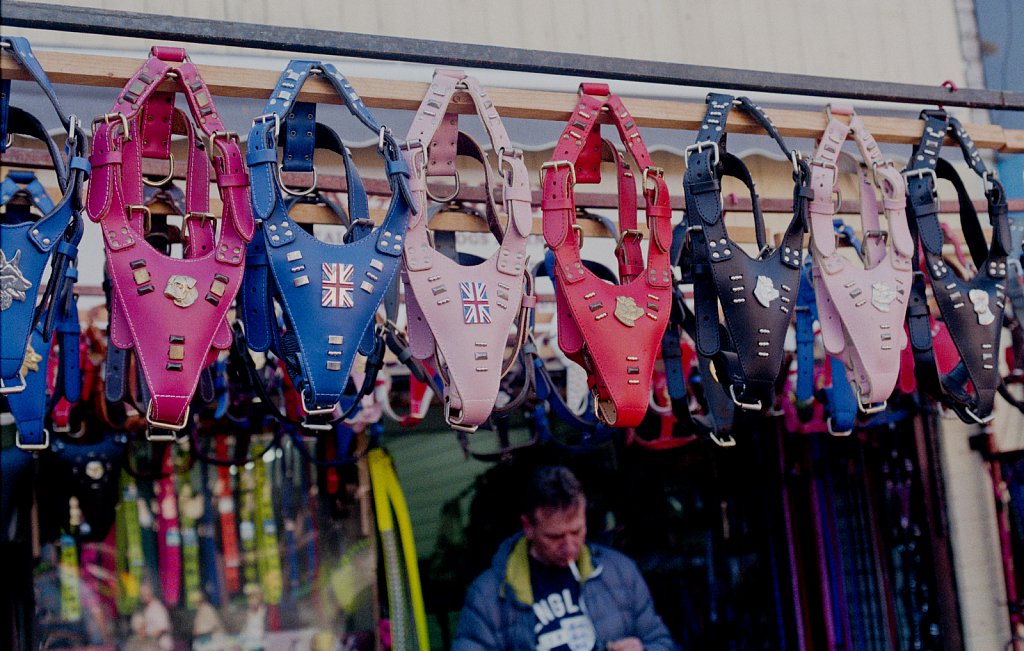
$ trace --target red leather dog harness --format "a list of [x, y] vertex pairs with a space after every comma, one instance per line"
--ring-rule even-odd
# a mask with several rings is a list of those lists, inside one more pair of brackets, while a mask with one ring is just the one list
[[[115, 346], [122, 349], [134, 348], [152, 397], [146, 411], [150, 426], [171, 431], [183, 429], [188, 423], [189, 405], [201, 371], [216, 355], [216, 350], [231, 346], [231, 334], [225, 316], [239, 288], [244, 268], [245, 243], [252, 238], [254, 225], [249, 196], [249, 180], [235, 134], [226, 131], [214, 106], [212, 97], [194, 64], [181, 48], [153, 47], [149, 58], [130, 80], [108, 114], [94, 120], [93, 154], [90, 159], [94, 170], [88, 193], [89, 218], [101, 224], [113, 291], [110, 337]], [[171, 133], [183, 127], [186, 132], [189, 151], [185, 222], [188, 238], [182, 260], [161, 254], [144, 240], [148, 211], [143, 206], [142, 158], [171, 160]], [[190, 121], [174, 108], [175, 93], [156, 90], [166, 79], [174, 79], [186, 97], [191, 114], [208, 139], [205, 151]], [[220, 237], [215, 241], [214, 217], [209, 210], [209, 153], [224, 207]]]
[[[654, 363], [669, 316], [672, 279], [669, 260], [671, 204], [662, 169], [654, 167], [635, 122], [619, 99], [605, 84], [583, 83], [571, 119], [558, 142], [551, 161], [544, 164], [542, 208], [545, 241], [555, 254], [556, 295], [558, 314], [558, 343], [569, 358], [586, 368], [598, 417], [606, 424], [618, 427], [638, 426], [648, 408]], [[573, 186], [577, 183], [596, 183], [600, 181], [600, 161], [610, 150], [618, 175], [620, 236], [616, 248], [620, 284], [615, 285], [599, 279], [581, 263], [582, 230], [577, 224]], [[618, 152], [601, 138], [598, 118], [606, 111], [642, 173], [642, 188], [651, 240], [645, 268], [640, 243], [644, 234], [637, 227], [635, 176]]]

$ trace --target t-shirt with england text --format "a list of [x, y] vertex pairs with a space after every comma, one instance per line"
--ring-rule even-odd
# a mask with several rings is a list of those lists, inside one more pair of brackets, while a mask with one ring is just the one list
[[534, 597], [533, 609], [536, 619], [534, 629], [537, 651], [591, 651], [595, 647], [596, 635], [594, 627], [580, 598], [580, 583], [569, 567], [547, 566], [530, 556], [529, 561], [532, 592]]

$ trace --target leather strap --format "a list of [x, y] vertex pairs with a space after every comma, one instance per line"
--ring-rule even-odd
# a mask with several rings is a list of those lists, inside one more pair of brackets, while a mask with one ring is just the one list
[[[526, 240], [532, 228], [531, 196], [523, 152], [513, 147], [494, 105], [476, 79], [456, 70], [437, 70], [413, 121], [404, 146], [406, 159], [412, 172], [409, 185], [414, 198], [415, 214], [411, 217], [403, 251], [409, 340], [413, 355], [422, 360], [434, 357], [444, 385], [445, 419], [451, 427], [470, 433], [488, 419], [494, 408], [501, 378], [509, 371], [515, 358], [505, 360], [505, 348], [511, 326], [516, 323], [516, 354], [525, 340], [529, 315], [534, 305], [527, 275]], [[429, 200], [443, 201], [428, 188], [431, 179], [442, 176], [456, 179], [456, 193], [442, 202], [457, 198], [456, 153], [480, 149], [458, 133], [458, 113], [448, 110], [453, 97], [460, 92], [468, 94], [483, 122], [498, 160], [497, 180], [487, 160], [484, 167], [489, 196], [501, 195], [501, 205], [489, 201], [487, 215], [493, 234], [501, 234], [499, 249], [482, 263], [468, 269], [433, 248], [427, 228]]]
[[[670, 225], [671, 209], [667, 186], [661, 169], [654, 167], [638, 128], [622, 102], [605, 84], [582, 84], [577, 104], [549, 162], [544, 165], [542, 204], [545, 240], [554, 253], [560, 349], [587, 370], [599, 417], [607, 426], [628, 427], [639, 424], [647, 410], [657, 345], [666, 327], [672, 280], [669, 268]], [[608, 114], [641, 172], [646, 219], [650, 234], [646, 267], [640, 268], [640, 239], [635, 210], [635, 178], [620, 156], [614, 155], [619, 191], [619, 217], [620, 235], [617, 249], [620, 277], [618, 286], [600, 280], [584, 266], [580, 256], [581, 232], [576, 223], [574, 187], [577, 182], [599, 182], [600, 167], [592, 164], [601, 158], [596, 154], [604, 146], [597, 123], [603, 112]]]
[[[94, 171], [88, 197], [90, 218], [101, 224], [114, 296], [111, 323], [111, 341], [119, 348], [136, 350], [151, 399], [146, 408], [146, 417], [152, 428], [175, 431], [187, 427], [188, 407], [203, 368], [231, 343], [225, 315], [238, 290], [244, 267], [245, 245], [253, 236], [253, 217], [248, 195], [249, 182], [235, 134], [227, 132], [197, 68], [180, 48], [153, 47], [150, 56], [124, 87], [110, 113], [95, 119], [92, 161]], [[185, 127], [189, 154], [186, 193], [190, 242], [183, 260], [164, 256], [144, 239], [147, 223], [140, 163], [145, 156], [170, 160], [170, 136], [177, 125]], [[205, 148], [199, 145], [191, 122], [179, 118], [173, 107], [174, 94], [156, 90], [166, 79], [173, 79], [185, 96], [191, 116], [209, 139]], [[208, 154], [211, 160], [224, 207], [222, 225], [216, 241], [208, 205]], [[182, 318], [187, 316], [188, 332], [181, 331]]]
[[[984, 423], [991, 420], [994, 397], [1002, 381], [998, 368], [998, 357], [1009, 278], [1008, 255], [1012, 247], [1006, 198], [1002, 185], [986, 167], [972, 141], [959, 122], [942, 111], [928, 111], [920, 114], [925, 123], [923, 134], [904, 173], [908, 186], [907, 210], [912, 218], [912, 231], [922, 244], [924, 271], [918, 269], [916, 258], [912, 308], [908, 315], [908, 327], [915, 355], [915, 372], [922, 387], [968, 423]], [[960, 206], [960, 224], [977, 273], [969, 279], [951, 271], [941, 254], [945, 237], [938, 219], [938, 198], [935, 184], [938, 178], [949, 180], [955, 188]], [[967, 163], [985, 182], [992, 239], [988, 246], [968, 192], [952, 165], [938, 155], [942, 142], [947, 134], [959, 145]], [[954, 369], [944, 372], [938, 368], [932, 339], [925, 283], [926, 276], [946, 328], [958, 352], [959, 360]]]
[[[866, 413], [881, 411], [894, 388], [899, 372], [899, 350], [903, 347], [905, 335], [901, 326], [908, 306], [912, 272], [913, 243], [905, 213], [905, 182], [890, 161], [884, 160], [873, 138], [850, 106], [832, 105], [828, 113], [828, 124], [818, 143], [811, 165], [811, 181], [814, 197], [809, 205], [813, 278], [825, 350], [844, 362], [856, 391], [861, 410]], [[862, 193], [862, 231], [875, 241], [864, 245], [864, 259], [855, 264], [838, 252], [832, 221], [836, 211], [834, 197], [838, 184], [838, 166], [842, 144], [852, 134], [875, 186], [880, 187], [889, 230], [884, 236], [880, 230], [874, 192]], [[867, 182], [867, 173], [861, 168], [862, 188]], [[849, 123], [839, 119], [839, 115], [849, 116]]]

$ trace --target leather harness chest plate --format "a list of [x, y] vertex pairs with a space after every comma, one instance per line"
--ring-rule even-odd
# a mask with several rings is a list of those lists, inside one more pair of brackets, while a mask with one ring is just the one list
[[[414, 119], [406, 143], [406, 158], [412, 172], [410, 184], [417, 212], [410, 220], [404, 251], [406, 300], [410, 346], [415, 357], [425, 360], [439, 352], [438, 367], [444, 381], [444, 404], [447, 423], [453, 428], [471, 432], [487, 420], [494, 408], [500, 379], [511, 367], [503, 358], [511, 326], [517, 324], [517, 352], [525, 340], [533, 298], [527, 268], [526, 242], [532, 228], [531, 193], [522, 151], [514, 149], [492, 101], [474, 78], [453, 70], [437, 70]], [[501, 241], [499, 249], [486, 260], [474, 266], [464, 266], [438, 252], [431, 243], [427, 227], [429, 198], [433, 198], [427, 184], [431, 178], [454, 177], [458, 186], [455, 158], [460, 144], [469, 142], [465, 134], [459, 134], [457, 113], [448, 109], [453, 97], [460, 92], [468, 94], [489, 135], [498, 158], [502, 204], [496, 206], [492, 198], [487, 204], [487, 217], [492, 231]], [[479, 147], [471, 146], [484, 164], [488, 196], [494, 197], [491, 167]], [[503, 231], [497, 219], [507, 217]]]
[[[255, 120], [249, 137], [247, 158], [252, 178], [252, 196], [258, 234], [248, 248], [242, 303], [248, 345], [258, 351], [272, 350], [283, 359], [308, 415], [331, 414], [339, 403], [343, 412], [350, 412], [357, 404], [345, 404], [344, 393], [357, 351], [368, 356], [384, 346], [374, 325], [378, 307], [393, 282], [400, 263], [411, 200], [407, 185], [408, 169], [389, 130], [380, 125], [335, 66], [315, 61], [291, 61], [283, 72], [262, 116]], [[279, 141], [284, 147], [283, 171], [314, 172], [313, 153], [318, 148], [332, 149], [344, 159], [348, 187], [350, 228], [345, 243], [334, 245], [319, 241], [290, 218], [285, 193], [300, 194], [282, 185], [277, 156]], [[347, 149], [331, 129], [316, 121], [316, 104], [295, 101], [303, 82], [313, 75], [321, 76], [335, 89], [352, 114], [379, 137], [379, 152], [384, 160], [393, 198], [384, 222], [372, 231], [365, 191]], [[278, 329], [274, 303], [281, 304], [286, 330]], [[321, 429], [325, 423], [307, 421], [306, 425]]]
[[[222, 350], [232, 345], [226, 314], [240, 286], [244, 267], [245, 245], [253, 236], [253, 217], [248, 194], [249, 180], [235, 134], [226, 131], [200, 73], [181, 48], [153, 47], [150, 56], [121, 92], [110, 113], [95, 119], [92, 161], [94, 171], [87, 200], [90, 218], [101, 224], [113, 292], [110, 338], [119, 349], [135, 348], [151, 397], [145, 414], [151, 427], [173, 431], [182, 429], [188, 425], [189, 405], [203, 368]], [[185, 127], [189, 152], [186, 200], [188, 240], [183, 258], [172, 258], [157, 251], [144, 237], [149, 214], [143, 203], [143, 177], [140, 166], [144, 157], [173, 161], [170, 151], [172, 130]], [[174, 108], [175, 93], [157, 89], [167, 79], [173, 79], [187, 99], [189, 110], [208, 140], [205, 148], [198, 142], [192, 122]], [[214, 217], [209, 210], [209, 154], [224, 207], [221, 232], [215, 241]]]
[[[832, 105], [828, 113], [828, 125], [817, 146], [811, 165], [811, 181], [814, 197], [810, 204], [812, 273], [824, 346], [827, 352], [843, 361], [857, 394], [860, 409], [865, 414], [883, 410], [897, 380], [900, 367], [900, 350], [907, 344], [903, 324], [909, 301], [912, 278], [911, 260], [914, 247], [905, 212], [906, 188], [903, 178], [890, 161], [884, 160], [874, 139], [851, 107]], [[863, 258], [854, 262], [843, 255], [837, 246], [833, 223], [836, 207], [834, 199], [838, 185], [838, 162], [843, 143], [852, 134], [874, 184], [880, 189], [888, 230], [883, 232], [879, 227], [877, 200], [873, 187], [867, 184], [867, 174], [862, 167], [862, 197]], [[849, 115], [849, 123], [837, 119], [837, 115]]]
[[[598, 416], [607, 426], [628, 427], [639, 425], [649, 405], [654, 361], [669, 317], [672, 277], [669, 264], [671, 206], [662, 170], [654, 166], [637, 126], [619, 97], [611, 93], [607, 84], [581, 84], [578, 101], [549, 162], [544, 165], [542, 205], [545, 242], [555, 254], [555, 285], [558, 314], [558, 343], [563, 352], [586, 369]], [[607, 153], [615, 163], [619, 190], [619, 218], [620, 232], [616, 253], [619, 265], [619, 285], [603, 281], [583, 265], [580, 255], [582, 229], [576, 222], [575, 183], [599, 183], [601, 158]], [[616, 149], [601, 138], [598, 118], [606, 112], [642, 173], [642, 189], [650, 238], [646, 267], [640, 245], [643, 235], [637, 227], [635, 176]]]

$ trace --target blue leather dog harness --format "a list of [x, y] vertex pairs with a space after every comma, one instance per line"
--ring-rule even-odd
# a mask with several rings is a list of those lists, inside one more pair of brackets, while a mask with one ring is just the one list
[[[382, 332], [374, 326], [377, 309], [393, 281], [400, 263], [411, 202], [407, 181], [409, 171], [389, 130], [379, 124], [350, 85], [331, 63], [291, 60], [278, 82], [262, 115], [254, 121], [248, 141], [247, 163], [250, 167], [252, 200], [259, 233], [250, 244], [242, 293], [243, 315], [249, 347], [259, 351], [273, 350], [284, 361], [307, 413], [306, 427], [331, 428], [322, 417], [338, 421], [332, 415], [338, 405], [345, 416], [360, 403], [344, 392], [357, 351], [368, 357], [383, 350]], [[365, 126], [379, 136], [378, 151], [384, 160], [393, 196], [387, 215], [380, 227], [370, 232], [366, 194], [347, 150], [331, 129], [315, 121], [316, 104], [295, 100], [306, 78], [321, 75], [338, 93], [345, 105]], [[343, 157], [347, 177], [351, 228], [344, 244], [325, 244], [302, 229], [289, 217], [285, 194], [309, 194], [317, 185], [312, 155], [317, 147], [331, 149]], [[280, 171], [313, 172], [313, 188], [295, 192], [282, 183]], [[276, 299], [283, 311], [285, 330], [278, 328], [273, 304]], [[284, 149], [284, 163], [278, 168], [278, 139]]]
[[[4, 119], [0, 121], [0, 152], [4, 151], [12, 134], [16, 133], [40, 140], [47, 145], [63, 198], [39, 219], [27, 219], [13, 223], [0, 223], [0, 332], [0, 395], [24, 391], [26, 384], [20, 373], [31, 333], [42, 316], [47, 314], [41, 333], [48, 342], [56, 316], [56, 310], [48, 309], [56, 297], [64, 295], [64, 285], [68, 277], [66, 271], [77, 257], [77, 238], [81, 238], [80, 189], [89, 173], [89, 164], [85, 157], [85, 135], [77, 118], [64, 112], [45, 73], [34, 57], [27, 40], [19, 37], [3, 37], [0, 42], [29, 73], [50, 100], [68, 134], [63, 155], [39, 120], [22, 110], [8, 105], [9, 91], [7, 79], [0, 102]], [[42, 277], [48, 262], [51, 266], [50, 282], [43, 286]], [[45, 440], [21, 443], [45, 448]], [[26, 189], [32, 193], [30, 182]]]

